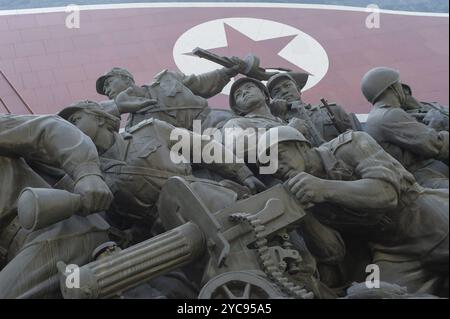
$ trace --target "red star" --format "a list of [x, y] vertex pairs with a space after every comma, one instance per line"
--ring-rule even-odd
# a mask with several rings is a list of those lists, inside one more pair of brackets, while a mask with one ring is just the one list
[[207, 50], [221, 56], [229, 56], [227, 57], [235, 56], [243, 58], [248, 54], [251, 53], [260, 58], [261, 67], [268, 68], [275, 68], [279, 67], [298, 72], [306, 72], [277, 54], [293, 39], [297, 35], [285, 36], [271, 39], [256, 41], [253, 40], [224, 22], [224, 27], [228, 46], [211, 49]]

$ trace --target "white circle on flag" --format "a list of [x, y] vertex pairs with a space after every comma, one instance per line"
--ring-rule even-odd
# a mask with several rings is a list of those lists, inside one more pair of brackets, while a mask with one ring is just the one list
[[[180, 71], [186, 74], [199, 74], [211, 71], [221, 67], [219, 65], [210, 61], [186, 54], [191, 52], [197, 47], [208, 50], [225, 47], [228, 46], [224, 24], [228, 25], [254, 41], [259, 41], [272, 39], [289, 36], [295, 36], [288, 44], [277, 53], [280, 57], [306, 71], [311, 74], [303, 91], [307, 90], [313, 87], [321, 81], [327, 73], [329, 66], [329, 61], [327, 53], [320, 43], [314, 38], [298, 29], [288, 25], [270, 20], [253, 18], [227, 18], [213, 20], [194, 26], [179, 37], [174, 46], [173, 53], [174, 60]], [[221, 93], [228, 94], [232, 83], [229, 83]], [[261, 61], [261, 66], [268, 62]], [[283, 67], [283, 65], [277, 65], [277, 67]]]

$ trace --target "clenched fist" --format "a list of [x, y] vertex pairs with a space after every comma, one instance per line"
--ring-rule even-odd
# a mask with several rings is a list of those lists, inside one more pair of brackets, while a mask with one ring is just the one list
[[282, 99], [274, 99], [270, 104], [270, 108], [271, 112], [274, 116], [281, 117], [285, 116], [288, 112], [290, 109], [290, 107], [287, 101]]
[[288, 188], [295, 196], [301, 204], [317, 204], [325, 201], [323, 194], [324, 194], [324, 184], [326, 181], [304, 172], [302, 172], [293, 177], [287, 181]]
[[82, 204], [83, 208], [83, 213], [86, 215], [93, 213], [102, 211], [108, 209], [113, 199], [113, 195], [108, 187], [101, 177], [94, 175], [88, 175], [81, 178], [75, 185], [74, 192], [81, 195]]

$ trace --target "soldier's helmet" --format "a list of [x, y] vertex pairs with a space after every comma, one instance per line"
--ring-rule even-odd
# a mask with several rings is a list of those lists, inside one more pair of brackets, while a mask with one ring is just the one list
[[312, 146], [309, 140], [305, 138], [303, 134], [293, 127], [289, 126], [282, 126], [276, 127], [270, 129], [261, 136], [258, 143], [258, 158], [261, 158], [265, 154], [267, 150], [279, 143], [290, 141], [294, 141], [307, 144], [310, 146]]
[[363, 94], [370, 103], [374, 104], [379, 96], [384, 92], [391, 86], [396, 83], [400, 81], [400, 75], [399, 71], [391, 68], [385, 67], [377, 67], [367, 72], [363, 77], [361, 83], [361, 90]]
[[267, 88], [261, 81], [248, 77], [242, 77], [244, 78], [240, 78], [234, 82], [230, 89], [229, 102], [230, 108], [237, 114], [239, 115], [243, 112], [236, 107], [236, 102], [234, 96], [235, 91], [241, 86], [247, 82], [251, 82], [255, 84], [264, 94], [266, 98], [266, 103], [269, 104], [270, 100], [269, 92], [268, 92]]
[[268, 80], [267, 85], [268, 91], [273, 99], [272, 90], [276, 84], [283, 80], [290, 80], [294, 82], [297, 86], [297, 87], [300, 92], [305, 86], [307, 82], [309, 77], [309, 73], [293, 72], [285, 72], [283, 73], [279, 73], [273, 76]]
[[121, 121], [120, 117], [115, 116], [109, 113], [104, 106], [94, 101], [86, 100], [82, 100], [70, 105], [59, 112], [58, 115], [64, 119], [69, 121], [70, 116], [79, 111], [82, 110], [87, 112], [104, 118], [111, 124], [115, 131], [118, 131], [120, 128], [120, 121]]
[[106, 95], [104, 91], [104, 84], [106, 80], [110, 77], [115, 76], [122, 76], [126, 77], [130, 79], [134, 82], [134, 78], [132, 74], [127, 70], [123, 68], [117, 67], [115, 67], [97, 79], [96, 84], [96, 92], [102, 95]]

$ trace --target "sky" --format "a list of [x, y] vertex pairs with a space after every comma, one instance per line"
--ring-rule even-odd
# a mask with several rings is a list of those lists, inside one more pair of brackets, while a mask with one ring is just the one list
[[433, 12], [444, 13], [449, 13], [449, 0], [304, 0], [306, 1], [298, 0], [236, 0], [230, 1], [218, 0], [214, 1], [202, 0], [190, 0], [148, 1], [132, 0], [128, 1], [124, 0], [0, 0], [0, 10], [23, 9], [45, 7], [55, 7], [73, 4], [83, 5], [90, 4], [106, 4], [129, 3], [158, 2], [267, 2], [290, 3], [328, 4], [337, 5], [344, 5], [361, 7], [365, 7], [371, 4], [376, 4], [382, 9], [408, 11]]

